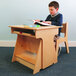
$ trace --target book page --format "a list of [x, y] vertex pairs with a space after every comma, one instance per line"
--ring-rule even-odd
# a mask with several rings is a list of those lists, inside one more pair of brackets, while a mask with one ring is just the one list
[[48, 25], [46, 26], [51, 26], [51, 24], [49, 24], [41, 22], [36, 22], [42, 25], [46, 25], [44, 26]]
[[45, 22], [40, 22], [33, 20], [33, 22], [41, 25], [47, 26], [51, 26], [51, 24], [43, 23]]

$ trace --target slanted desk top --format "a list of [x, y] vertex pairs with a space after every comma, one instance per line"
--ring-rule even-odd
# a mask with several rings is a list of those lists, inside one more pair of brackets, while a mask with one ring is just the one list
[[44, 26], [36, 27], [32, 27], [25, 25], [12, 25], [8, 27], [17, 28], [26, 29], [35, 30], [39, 30], [50, 29], [59, 28], [63, 28], [60, 26], [53, 26], [55, 25], [48, 26]]

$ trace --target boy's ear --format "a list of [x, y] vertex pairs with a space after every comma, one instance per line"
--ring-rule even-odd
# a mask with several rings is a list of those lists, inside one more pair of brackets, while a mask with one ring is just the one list
[[57, 10], [59, 9], [58, 7]]

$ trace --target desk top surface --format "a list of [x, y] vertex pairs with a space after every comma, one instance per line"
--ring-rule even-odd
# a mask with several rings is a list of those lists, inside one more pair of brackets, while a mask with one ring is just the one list
[[36, 27], [32, 27], [25, 25], [11, 25], [7, 27], [16, 28], [26, 29], [35, 30], [40, 30], [53, 29], [62, 28], [62, 26], [57, 26], [53, 25], [49, 26], [44, 26]]

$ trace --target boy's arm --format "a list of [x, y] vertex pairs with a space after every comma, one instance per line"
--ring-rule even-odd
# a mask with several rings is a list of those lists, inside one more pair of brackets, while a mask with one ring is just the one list
[[63, 22], [63, 18], [62, 14], [60, 14], [57, 19], [56, 21], [52, 21], [50, 20], [51, 16], [49, 14], [45, 21], [50, 21], [52, 25], [54, 25], [61, 26]]

